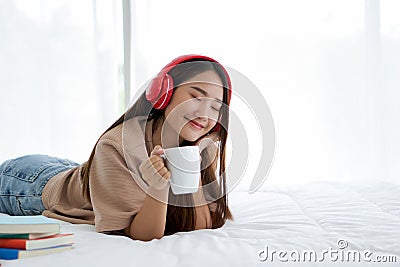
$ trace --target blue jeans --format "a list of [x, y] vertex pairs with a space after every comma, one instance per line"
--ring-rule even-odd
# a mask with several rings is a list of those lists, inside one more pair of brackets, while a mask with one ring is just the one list
[[79, 166], [79, 164], [69, 160], [45, 155], [36, 155], [29, 155], [5, 161], [0, 166], [0, 212], [12, 215], [40, 215], [45, 209], [42, 200], [42, 193], [43, 189], [47, 183], [52, 177], [61, 172]]

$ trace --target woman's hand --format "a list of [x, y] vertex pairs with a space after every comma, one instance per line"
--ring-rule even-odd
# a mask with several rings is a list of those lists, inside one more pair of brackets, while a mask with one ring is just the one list
[[197, 139], [196, 145], [199, 146], [200, 153], [206, 148], [212, 144], [215, 146], [215, 142], [219, 141], [218, 140], [218, 135], [216, 132], [212, 132], [214, 133], [208, 134], [204, 136], [198, 140]]
[[163, 190], [169, 188], [169, 181], [171, 177], [171, 174], [164, 164], [164, 159], [159, 156], [165, 153], [164, 152], [161, 146], [158, 145], [154, 147], [148, 160], [144, 161], [139, 167], [139, 170], [142, 176], [142, 177], [149, 186], [158, 190]]
[[200, 154], [204, 149], [207, 153], [206, 154], [202, 154], [202, 168], [206, 168], [215, 162], [217, 155], [218, 151], [218, 147], [216, 143], [219, 139], [218, 138], [218, 134], [214, 132], [203, 137], [196, 142], [196, 145], [199, 146]]

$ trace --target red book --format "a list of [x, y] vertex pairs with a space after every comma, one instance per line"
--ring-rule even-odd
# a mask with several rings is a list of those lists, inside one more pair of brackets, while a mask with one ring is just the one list
[[74, 234], [59, 234], [51, 236], [42, 238], [26, 240], [28, 239], [0, 239], [0, 248], [10, 248], [26, 250], [31, 250], [59, 246], [74, 243]]

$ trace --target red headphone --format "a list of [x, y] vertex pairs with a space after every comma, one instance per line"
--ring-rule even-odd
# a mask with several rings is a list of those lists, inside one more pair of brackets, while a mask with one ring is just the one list
[[[171, 69], [180, 64], [185, 62], [189, 62], [194, 59], [198, 59], [212, 62], [216, 63], [220, 66], [224, 73], [227, 80], [228, 90], [228, 106], [231, 98], [232, 88], [230, 78], [226, 70], [220, 63], [213, 59], [209, 57], [198, 55], [191, 54], [181, 56], [173, 60], [162, 69], [158, 74], [151, 82], [146, 91], [146, 98], [153, 106], [156, 110], [161, 110], [167, 107], [172, 96], [174, 88], [174, 84], [172, 78], [168, 73]], [[212, 131], [218, 131], [220, 127], [218, 122]]]

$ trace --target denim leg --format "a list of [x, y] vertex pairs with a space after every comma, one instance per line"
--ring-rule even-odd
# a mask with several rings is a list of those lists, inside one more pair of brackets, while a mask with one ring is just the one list
[[43, 155], [28, 155], [21, 157], [5, 161], [0, 167], [0, 212], [12, 215], [36, 215], [41, 214], [44, 210], [42, 199], [42, 192], [44, 187], [50, 179], [60, 172], [79, 166], [80, 165], [69, 160]]

